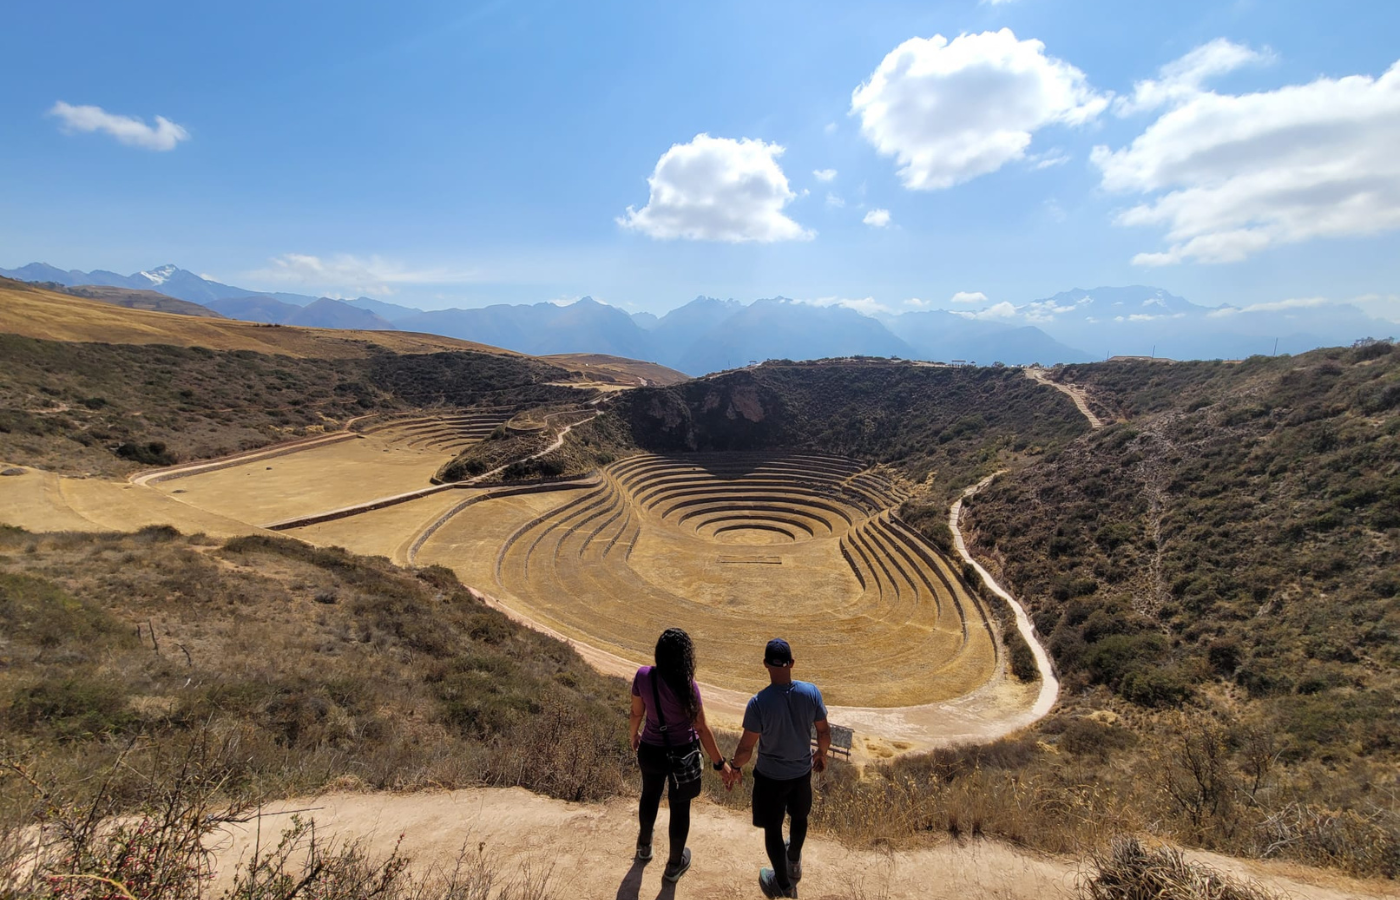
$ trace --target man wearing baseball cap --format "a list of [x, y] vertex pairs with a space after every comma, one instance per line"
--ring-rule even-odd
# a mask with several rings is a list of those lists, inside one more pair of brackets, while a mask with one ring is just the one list
[[[796, 883], [801, 877], [801, 858], [812, 802], [811, 771], [824, 771], [831, 738], [826, 709], [820, 692], [815, 685], [792, 679], [793, 656], [788, 642], [776, 637], [767, 644], [763, 660], [772, 683], [748, 701], [743, 721], [744, 732], [730, 764], [733, 774], [726, 777], [726, 785], [731, 788], [742, 776], [741, 769], [758, 746], [758, 761], [755, 766], [752, 802], [754, 826], [764, 829], [765, 848], [773, 868], [760, 869], [759, 885], [766, 897], [797, 897]], [[785, 816], [791, 816], [790, 841], [784, 842], [782, 828]], [[817, 751], [810, 750], [810, 733], [814, 726], [818, 740]]]

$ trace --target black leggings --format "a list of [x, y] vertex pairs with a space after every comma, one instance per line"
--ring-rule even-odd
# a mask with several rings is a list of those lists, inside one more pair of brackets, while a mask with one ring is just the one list
[[677, 789], [668, 777], [669, 765], [665, 748], [641, 742], [636, 756], [642, 773], [642, 792], [639, 807], [639, 831], [638, 844], [646, 844], [651, 842], [663, 790], [670, 784], [667, 794], [670, 811], [668, 829], [670, 862], [680, 862], [690, 827], [690, 805], [692, 800], [699, 795], [703, 781], [698, 779]]
[[[770, 779], [755, 770], [752, 802], [753, 824], [764, 829], [765, 849], [773, 868], [778, 885], [785, 891], [791, 887], [787, 866], [787, 860], [800, 860], [808, 828], [808, 819], [813, 801], [810, 772], [798, 778], [787, 780]], [[784, 817], [790, 817], [790, 841], [785, 849], [782, 830]]]

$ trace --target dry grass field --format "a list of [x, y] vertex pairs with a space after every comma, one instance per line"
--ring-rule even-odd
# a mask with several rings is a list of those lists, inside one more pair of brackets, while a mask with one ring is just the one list
[[539, 358], [561, 367], [578, 372], [590, 380], [619, 387], [650, 386], [666, 386], [689, 380], [690, 376], [657, 363], [642, 361], [602, 354], [571, 353], [546, 355]]
[[214, 350], [242, 350], [304, 358], [352, 358], [366, 356], [372, 346], [398, 353], [427, 353], [468, 350], [514, 356], [521, 355], [486, 345], [439, 336], [405, 332], [314, 329], [189, 316], [113, 306], [107, 303], [53, 292], [8, 279], [0, 279], [0, 332], [48, 340], [135, 344], [162, 344], [203, 347]]

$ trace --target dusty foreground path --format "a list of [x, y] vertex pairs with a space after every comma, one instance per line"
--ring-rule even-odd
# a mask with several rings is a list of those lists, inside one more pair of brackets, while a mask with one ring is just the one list
[[[644, 866], [631, 860], [636, 833], [635, 801], [621, 798], [604, 804], [570, 804], [515, 789], [472, 789], [449, 792], [409, 794], [333, 794], [314, 799], [293, 799], [266, 809], [261, 823], [264, 846], [274, 842], [291, 817], [279, 810], [308, 810], [301, 815], [315, 819], [318, 835], [363, 840], [375, 854], [386, 855], [403, 835], [402, 850], [414, 858], [416, 873], [452, 863], [461, 847], [475, 854], [481, 845], [504, 881], [523, 872], [548, 873], [549, 897], [633, 900], [676, 897], [713, 898], [762, 898], [757, 886], [758, 868], [765, 863], [760, 833], [750, 826], [746, 812], [731, 811], [700, 799], [693, 808], [691, 835], [692, 867], [676, 886], [663, 885], [666, 809], [658, 820], [656, 858]], [[848, 849], [823, 836], [812, 835], [806, 846], [801, 896], [815, 900], [914, 900], [946, 900], [1073, 898], [1079, 868], [1073, 860], [1036, 855], [991, 841], [951, 842], [916, 851], [890, 852]], [[1348, 897], [1394, 897], [1385, 884], [1357, 882], [1320, 873], [1205, 856], [1206, 863], [1236, 876], [1256, 879], [1299, 900], [1341, 900]], [[230, 834], [218, 850], [218, 881], [226, 885], [239, 858], [247, 853], [255, 837], [256, 822]]]

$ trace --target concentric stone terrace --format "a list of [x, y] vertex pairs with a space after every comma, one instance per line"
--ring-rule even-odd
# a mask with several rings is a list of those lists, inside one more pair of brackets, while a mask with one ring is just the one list
[[360, 429], [361, 433], [378, 435], [408, 449], [424, 449], [436, 451], [457, 452], [485, 438], [496, 428], [510, 418], [510, 410], [482, 410], [454, 414], [399, 418], [376, 421]]
[[832, 703], [867, 706], [908, 706], [966, 696], [998, 675], [998, 645], [985, 608], [966, 588], [954, 567], [892, 512], [903, 497], [898, 484], [850, 460], [825, 456], [726, 454], [678, 456], [641, 455], [613, 464], [586, 486], [524, 501], [519, 497], [470, 503], [437, 522], [418, 547], [417, 563], [445, 563], [532, 619], [580, 641], [637, 660], [645, 660], [659, 631], [672, 624], [687, 628], [698, 640], [701, 678], [711, 684], [749, 690], [765, 679], [758, 660], [764, 640], [780, 634], [792, 641], [802, 673], [821, 682]]

